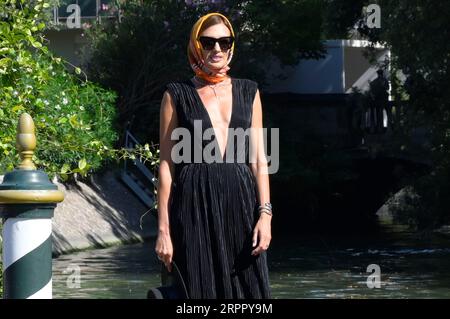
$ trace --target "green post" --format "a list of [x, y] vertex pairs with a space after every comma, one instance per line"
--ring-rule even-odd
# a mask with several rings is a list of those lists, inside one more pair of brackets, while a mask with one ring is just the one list
[[22, 160], [18, 168], [6, 174], [0, 188], [0, 215], [3, 219], [3, 265], [4, 299], [52, 299], [52, 244], [51, 240], [52, 228], [52, 218], [56, 204], [64, 199], [64, 195], [55, 185], [50, 182], [48, 176], [42, 171], [37, 170], [32, 160], [36, 143], [35, 130], [33, 120], [29, 114], [25, 113], [20, 116], [17, 137], [17, 147]]

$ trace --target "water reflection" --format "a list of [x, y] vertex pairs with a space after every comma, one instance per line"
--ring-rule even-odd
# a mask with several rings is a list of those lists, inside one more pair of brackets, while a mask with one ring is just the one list
[[[154, 259], [153, 247], [153, 243], [145, 243], [87, 251], [62, 256], [53, 260], [53, 282], [54, 298], [145, 298], [146, 292], [150, 286], [155, 286], [159, 284], [159, 271], [160, 267], [158, 261]], [[80, 268], [80, 288], [68, 288], [74, 285], [75, 279], [74, 277], [75, 273], [69, 270], [75, 265]]]
[[[359, 237], [349, 238], [326, 238], [319, 236], [295, 238], [274, 239], [269, 254], [269, 261], [271, 285], [274, 298], [450, 298], [450, 277], [447, 272], [450, 267], [450, 246], [447, 240], [419, 240], [405, 234], [392, 236], [382, 234], [377, 238], [363, 239]], [[154, 254], [154, 241], [144, 243], [76, 253], [54, 259], [54, 298], [144, 298], [149, 287], [159, 285], [159, 263]], [[367, 285], [367, 267], [371, 264], [379, 265], [381, 272], [381, 288], [369, 289]], [[81, 275], [79, 288], [68, 288], [73, 286], [73, 271], [66, 272], [74, 265], [78, 266]]]

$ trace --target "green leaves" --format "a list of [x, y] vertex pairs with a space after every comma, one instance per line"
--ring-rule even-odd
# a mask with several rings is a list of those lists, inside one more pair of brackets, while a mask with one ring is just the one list
[[77, 114], [75, 114], [69, 117], [69, 121], [70, 125], [74, 128], [76, 128], [79, 124], [77, 120]]
[[23, 110], [25, 109], [24, 106], [19, 104], [20, 105], [17, 105], [12, 108], [12, 112], [14, 113], [18, 113], [18, 112]]
[[33, 47], [37, 48], [41, 48], [42, 46], [42, 44], [40, 42], [36, 41], [30, 41]]
[[61, 174], [63, 174], [67, 173], [70, 169], [70, 165], [66, 163], [62, 166], [62, 167], [60, 171]]
[[83, 158], [83, 159], [78, 162], [78, 167], [80, 170], [84, 170], [86, 168], [87, 164], [86, 159]]
[[67, 122], [69, 120], [65, 117], [63, 117], [58, 120], [58, 124], [63, 124]]
[[[48, 19], [43, 12], [45, 8], [49, 8], [50, 0], [24, 1], [22, 7], [10, 5], [13, 0], [0, 0], [0, 6], [8, 19], [0, 19], [0, 170], [0, 174], [12, 169], [19, 163], [15, 142], [17, 123], [21, 112], [27, 112], [32, 116], [35, 123], [37, 136], [37, 147], [34, 159], [37, 166], [51, 175], [57, 175], [64, 181], [77, 174], [85, 176], [102, 166], [106, 158], [115, 158], [118, 153], [111, 151], [118, 135], [113, 128], [116, 113], [115, 106], [116, 93], [106, 90], [91, 82], [80, 80], [67, 69], [62, 58], [53, 56], [43, 44], [42, 32]], [[81, 69], [77, 68], [74, 73], [81, 74]], [[109, 152], [103, 151], [104, 147]]]

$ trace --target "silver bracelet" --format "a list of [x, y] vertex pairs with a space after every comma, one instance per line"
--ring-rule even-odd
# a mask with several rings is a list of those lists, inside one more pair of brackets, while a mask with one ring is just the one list
[[269, 202], [267, 202], [265, 203], [261, 205], [260, 205], [258, 209], [265, 208], [267, 208], [272, 211], [272, 204]]
[[272, 211], [266, 208], [262, 208], [264, 209], [260, 209], [259, 212], [260, 215], [263, 213], [267, 214], [271, 216], [273, 216], [273, 215]]
[[271, 216], [272, 216], [272, 205], [269, 203], [264, 203], [264, 205], [260, 205], [258, 208], [259, 213], [262, 214], [260, 213], [265, 213]]

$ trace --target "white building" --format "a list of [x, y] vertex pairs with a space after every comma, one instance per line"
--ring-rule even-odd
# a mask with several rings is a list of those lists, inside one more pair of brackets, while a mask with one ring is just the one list
[[[325, 47], [327, 52], [324, 58], [317, 60], [301, 60], [297, 66], [281, 68], [275, 60], [269, 72], [275, 74], [281, 72], [288, 78], [284, 80], [276, 79], [272, 76], [267, 89], [268, 93], [322, 94], [341, 94], [350, 93], [352, 87], [356, 87], [364, 91], [368, 89], [370, 81], [377, 77], [377, 66], [371, 65], [369, 61], [363, 55], [364, 48], [368, 46], [368, 42], [359, 40], [329, 40], [325, 42]], [[377, 60], [381, 63], [390, 56], [389, 50], [379, 46], [377, 48]]]

